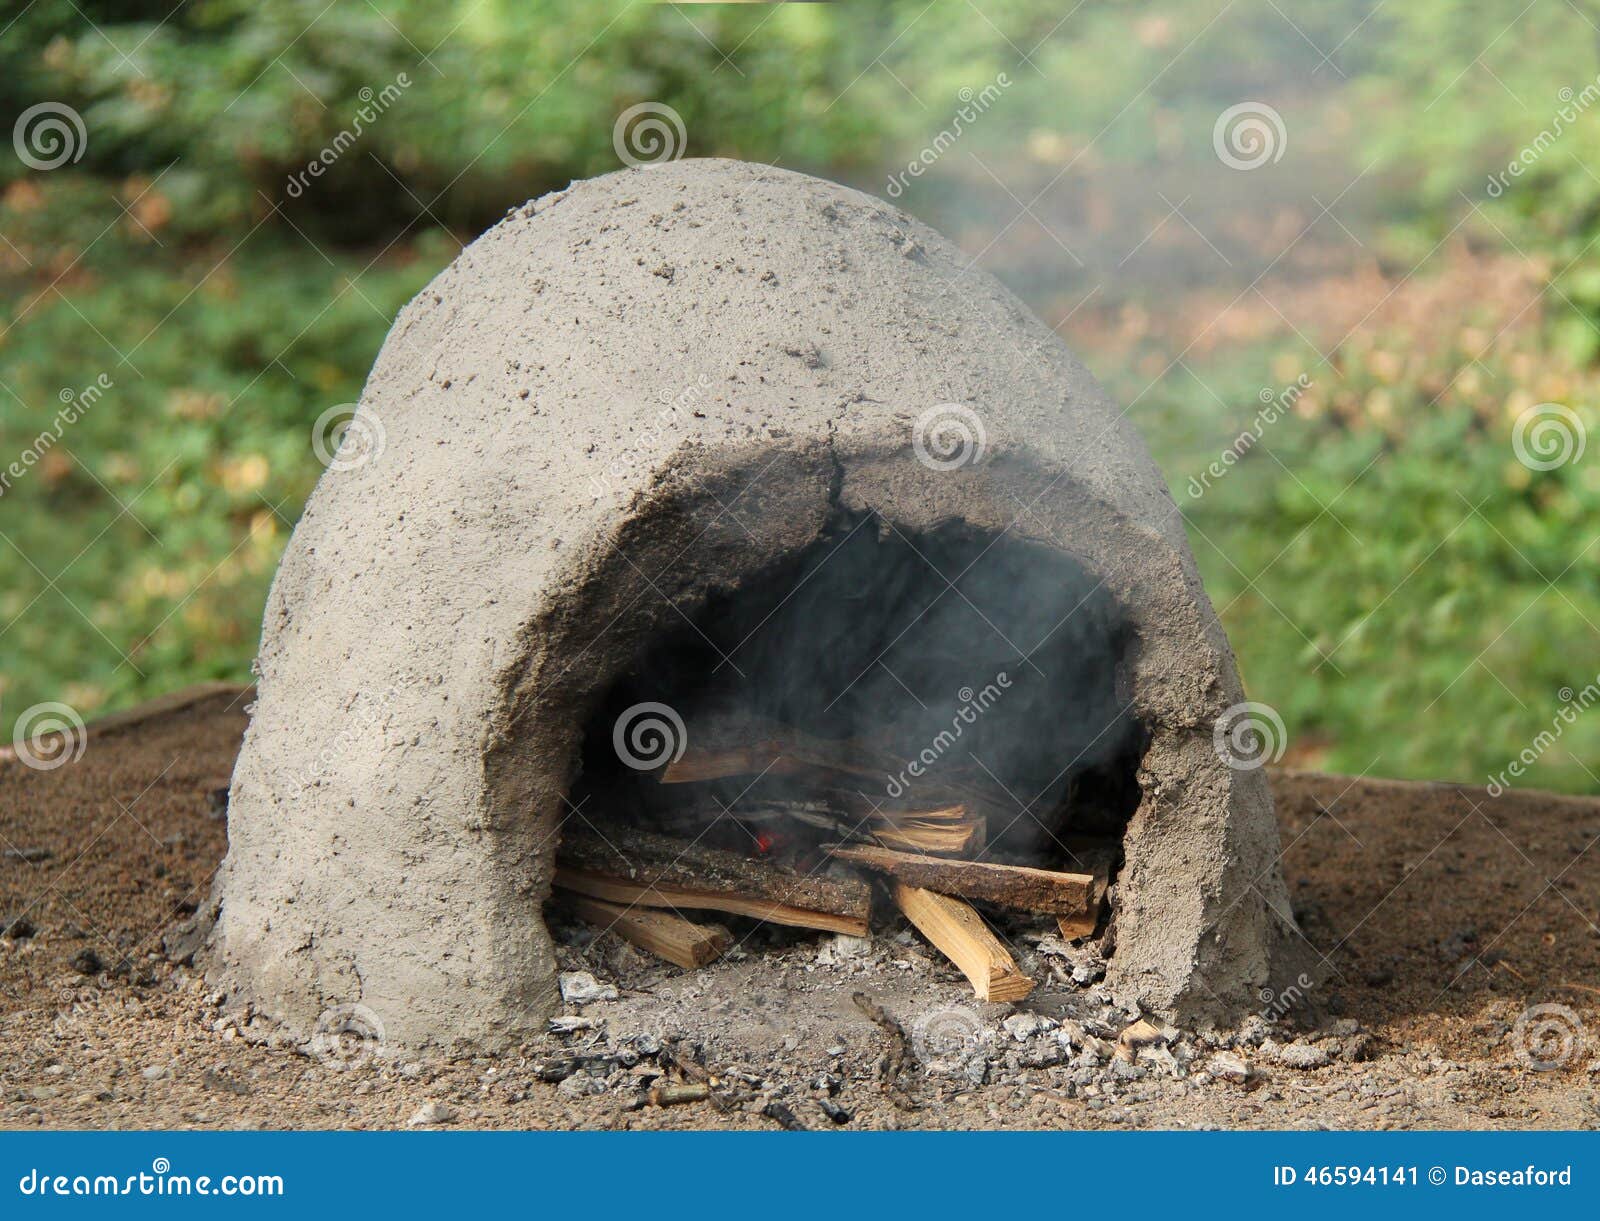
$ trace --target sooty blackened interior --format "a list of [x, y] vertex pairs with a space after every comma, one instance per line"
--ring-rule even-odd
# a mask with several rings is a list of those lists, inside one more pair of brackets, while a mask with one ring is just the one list
[[962, 861], [1101, 876], [1091, 909], [1068, 918], [1046, 902], [1040, 909], [1080, 937], [1096, 927], [1105, 889], [1120, 862], [1120, 837], [1140, 798], [1135, 772], [1146, 741], [1118, 680], [1132, 632], [1101, 583], [1059, 551], [954, 525], [909, 537], [878, 516], [840, 516], [811, 547], [737, 587], [712, 590], [699, 614], [657, 637], [605, 699], [586, 729], [582, 772], [571, 799], [603, 836], [627, 825], [665, 836], [656, 849], [671, 855], [673, 839], [754, 859], [808, 878], [846, 872], [830, 843], [910, 854], [941, 872], [898, 875], [942, 893], [986, 902], [1010, 879], [1000, 870], [972, 890]]

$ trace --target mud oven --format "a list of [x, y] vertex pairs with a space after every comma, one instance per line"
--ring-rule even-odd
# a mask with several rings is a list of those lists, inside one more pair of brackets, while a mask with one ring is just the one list
[[1218, 717], [1244, 700], [1226, 639], [1200, 585], [1175, 504], [1132, 427], [1050, 329], [940, 236], [882, 201], [809, 176], [728, 161], [692, 159], [588, 180], [518, 209], [469, 247], [400, 313], [347, 434], [292, 537], [267, 604], [255, 711], [232, 783], [228, 855], [217, 883], [208, 970], [235, 995], [305, 1034], [331, 1006], [364, 1005], [398, 1047], [506, 1047], [541, 1029], [559, 999], [545, 906], [553, 901], [693, 969], [758, 920], [865, 934], [904, 917], [958, 964], [980, 997], [1000, 1002], [1029, 991], [994, 931], [1028, 918], [1102, 940], [1114, 995], [1176, 1020], [1228, 1019], [1297, 967], [1265, 776], [1217, 750]]

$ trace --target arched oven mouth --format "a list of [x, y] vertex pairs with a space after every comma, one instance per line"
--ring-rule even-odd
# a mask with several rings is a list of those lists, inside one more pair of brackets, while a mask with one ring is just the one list
[[551, 914], [618, 937], [682, 967], [704, 966], [729, 950], [829, 933], [866, 937], [915, 929], [964, 972], [980, 1000], [1018, 1000], [1034, 987], [1007, 948], [1021, 938], [1095, 939], [1105, 957], [1114, 951], [1115, 884], [1125, 831], [1141, 799], [1137, 771], [1149, 737], [1127, 694], [1132, 625], [1102, 581], [1064, 550], [954, 522], [916, 533], [878, 514], [837, 511], [813, 543], [755, 575], [713, 587], [696, 612], [674, 616], [595, 703], [557, 852]]

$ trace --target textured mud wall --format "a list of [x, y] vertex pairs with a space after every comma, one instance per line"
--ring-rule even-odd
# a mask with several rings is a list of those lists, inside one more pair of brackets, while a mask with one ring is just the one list
[[[682, 161], [593, 179], [515, 210], [470, 247], [401, 313], [370, 376], [354, 427], [368, 449], [327, 471], [296, 530], [270, 594], [259, 661], [260, 693], [235, 778], [210, 970], [237, 995], [305, 1032], [332, 1006], [362, 1004], [398, 1046], [503, 1046], [538, 1028], [554, 1003], [553, 956], [539, 913], [583, 723], [594, 701], [663, 622], [812, 541], [835, 508], [876, 512], [910, 532], [954, 518], [1068, 551], [1119, 599], [1138, 633], [1126, 693], [1153, 734], [1141, 777], [1146, 797], [1130, 828], [1112, 987], [1176, 1017], [1228, 1016], [1267, 983], [1289, 927], [1269, 796], [1260, 772], [1230, 770], [1211, 747], [1217, 713], [1242, 699], [1228, 646], [1201, 588], [1166, 486], [1131, 427], [1050, 330], [938, 235], [883, 202], [811, 177], [728, 161]], [[947, 452], [941, 420], [965, 426], [974, 444]]]

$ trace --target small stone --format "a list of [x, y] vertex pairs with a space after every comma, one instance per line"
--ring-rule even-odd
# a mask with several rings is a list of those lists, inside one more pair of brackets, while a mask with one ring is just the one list
[[1140, 1049], [1170, 1043], [1176, 1032], [1170, 1028], [1158, 1025], [1145, 1018], [1139, 1018], [1123, 1030], [1119, 1036], [1117, 1054], [1119, 1058], [1131, 1062]]
[[1309, 1071], [1327, 1066], [1332, 1061], [1329, 1053], [1324, 1047], [1300, 1041], [1277, 1049], [1277, 1059], [1282, 1065], [1302, 1071]]
[[596, 1095], [606, 1092], [607, 1087], [603, 1079], [582, 1072], [572, 1074], [561, 1081], [557, 1088], [558, 1093], [569, 1098], [578, 1098]]
[[1044, 1041], [1027, 1046], [1017, 1054], [1019, 1068], [1041, 1068], [1050, 1067], [1062, 1063], [1067, 1057], [1067, 1051], [1057, 1043], [1052, 1041]]
[[1341, 1041], [1338, 1053], [1340, 1058], [1348, 1062], [1362, 1062], [1373, 1058], [1375, 1044], [1371, 1036], [1365, 1033], [1359, 1033]]
[[1010, 1015], [1002, 1021], [1001, 1025], [1014, 1040], [1022, 1042], [1036, 1035], [1054, 1029], [1058, 1024], [1049, 1018], [1039, 1014], [1028, 1012], [1021, 1012]]
[[1228, 1052], [1220, 1052], [1213, 1055], [1208, 1062], [1207, 1070], [1213, 1077], [1234, 1084], [1244, 1084], [1248, 1081], [1250, 1074], [1249, 1066], [1238, 1056]]
[[104, 962], [93, 948], [86, 948], [72, 958], [69, 965], [75, 970], [84, 975], [96, 975], [104, 970]]
[[0, 927], [3, 927], [3, 936], [8, 939], [15, 940], [22, 940], [33, 937], [36, 932], [36, 926], [26, 917], [18, 917], [8, 921], [0, 917]]
[[851, 961], [860, 959], [871, 952], [871, 939], [845, 934], [836, 934], [823, 943], [816, 955], [817, 965], [830, 966], [841, 965]]
[[980, 1053], [971, 1055], [963, 1067], [963, 1074], [968, 1081], [975, 1086], [982, 1086], [988, 1078], [989, 1066], [986, 1057]]
[[1259, 1014], [1249, 1014], [1241, 1022], [1237, 1032], [1237, 1041], [1242, 1044], [1253, 1046], [1258, 1046], [1270, 1033], [1269, 1023]]
[[557, 1016], [549, 1019], [549, 1031], [556, 1034], [570, 1034], [597, 1029], [604, 1025], [603, 1021], [591, 1017], [575, 1016]]
[[1082, 1039], [1078, 1059], [1079, 1063], [1089, 1066], [1099, 1065], [1114, 1055], [1116, 1049], [1110, 1042], [1086, 1033]]
[[455, 1109], [447, 1104], [437, 1101], [429, 1101], [420, 1106], [406, 1122], [408, 1128], [442, 1125], [451, 1122], [456, 1116]]
[[619, 995], [615, 986], [610, 984], [601, 984], [590, 972], [562, 972], [559, 977], [559, 987], [563, 999], [569, 1003], [585, 1003], [617, 1000]]
[[53, 856], [53, 852], [46, 847], [27, 847], [6, 849], [3, 854], [6, 859], [29, 863], [39, 863], [49, 859]]
[[141, 1077], [146, 1081], [158, 1081], [170, 1077], [170, 1069], [164, 1065], [151, 1065], [141, 1070]]

